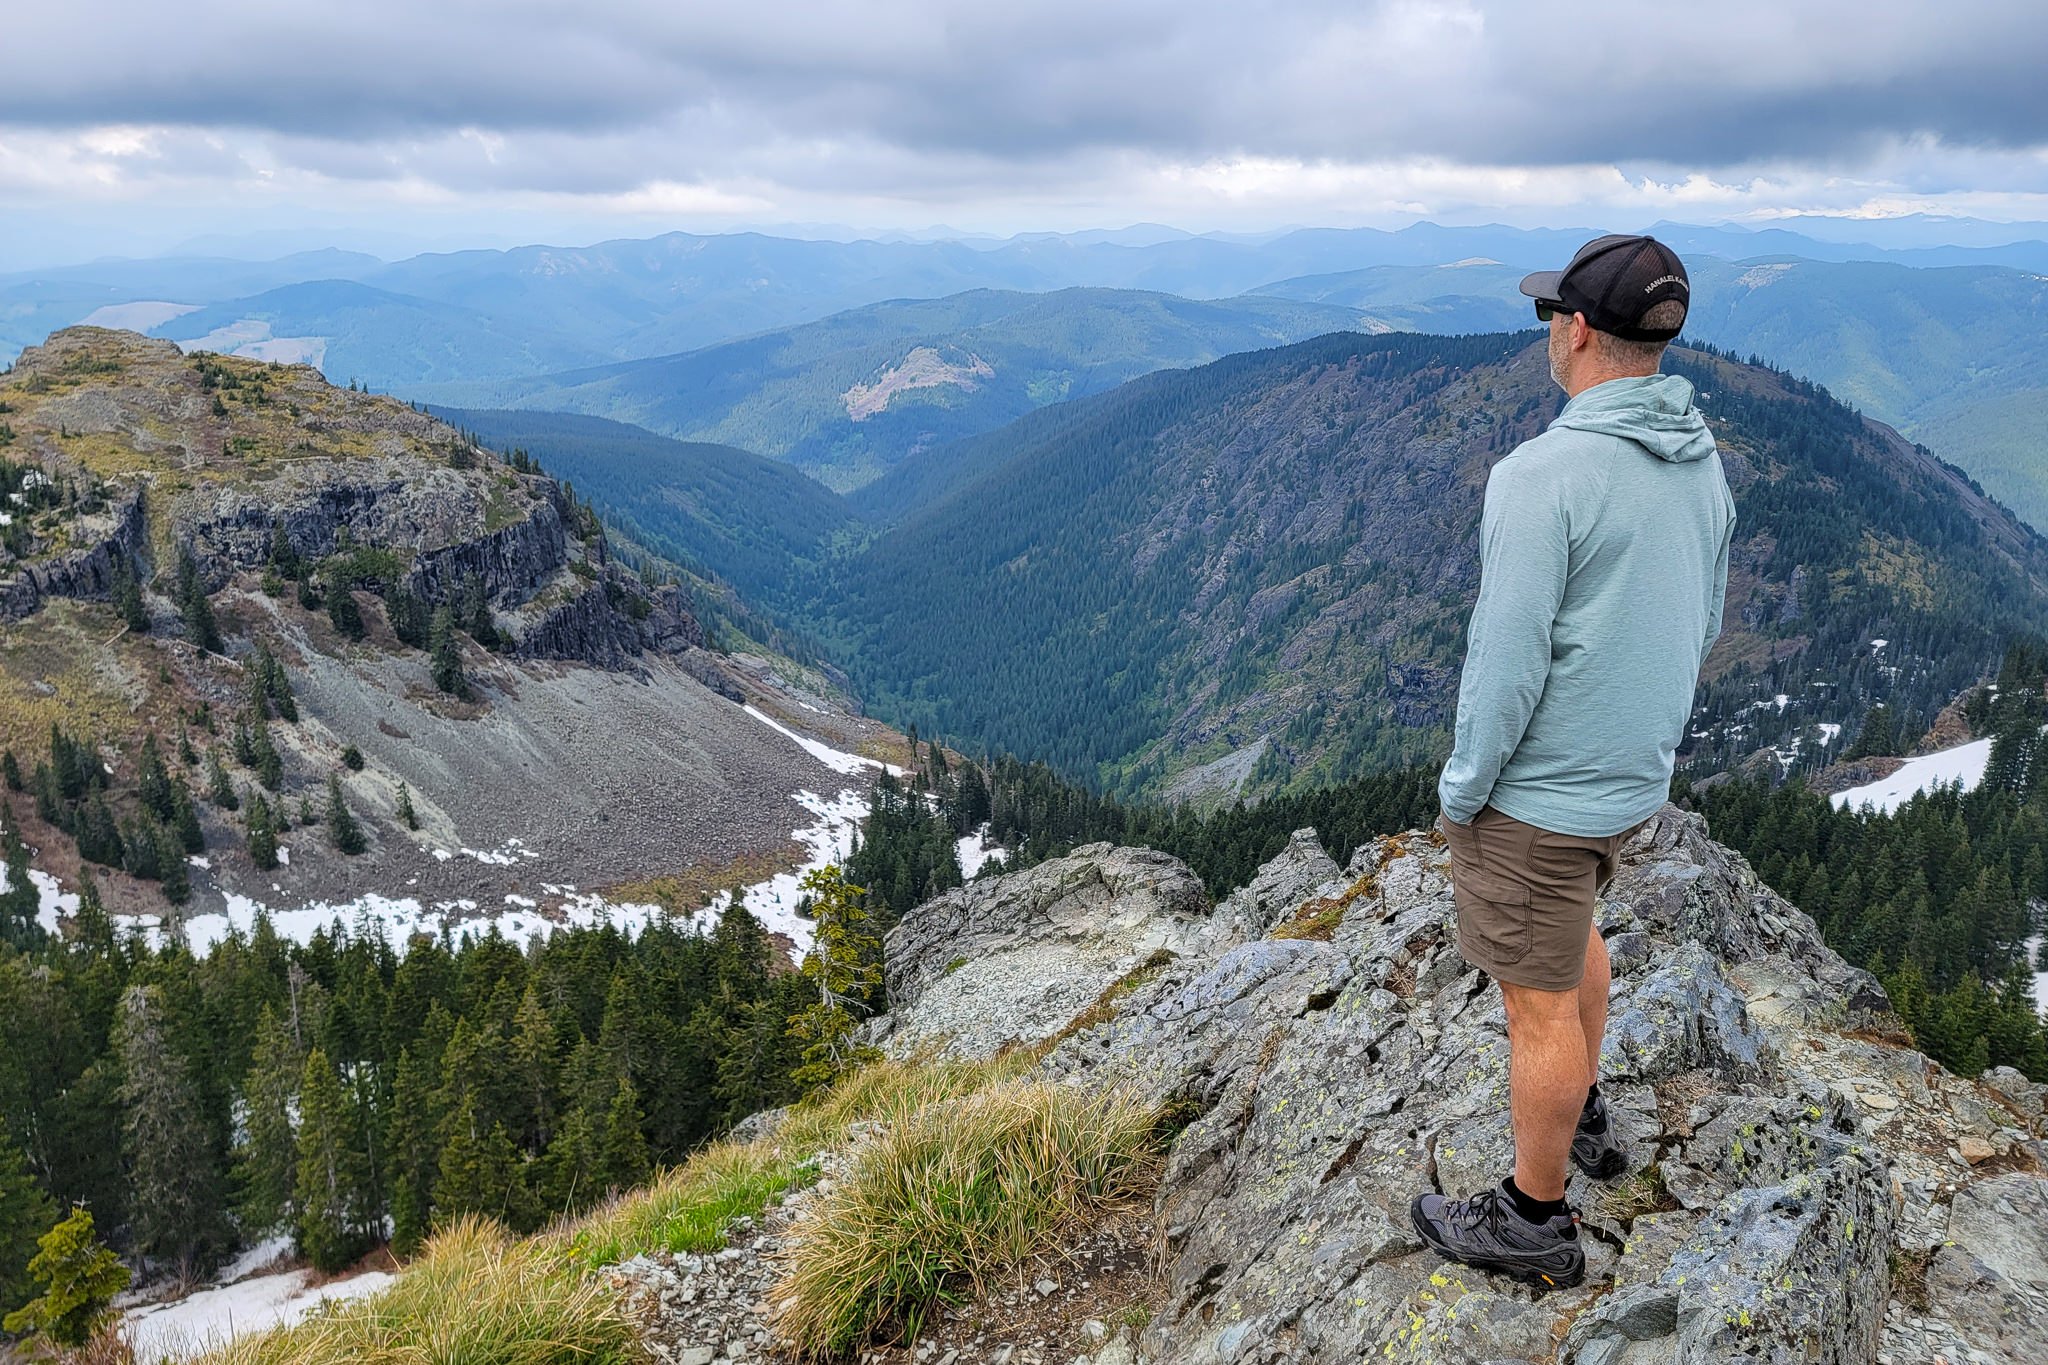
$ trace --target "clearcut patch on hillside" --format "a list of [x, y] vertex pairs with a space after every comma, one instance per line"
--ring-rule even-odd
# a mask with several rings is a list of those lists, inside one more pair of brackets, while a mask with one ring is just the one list
[[994, 377], [993, 366], [970, 352], [965, 363], [947, 362], [934, 347], [920, 346], [913, 349], [900, 364], [886, 371], [871, 384], [855, 384], [841, 396], [848, 414], [853, 421], [862, 421], [883, 411], [898, 394], [914, 389], [950, 385], [970, 391], [978, 387], [978, 380]]

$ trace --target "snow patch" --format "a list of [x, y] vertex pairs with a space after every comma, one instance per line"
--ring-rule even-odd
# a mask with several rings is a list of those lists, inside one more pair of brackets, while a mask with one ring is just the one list
[[[313, 1272], [304, 1269], [232, 1280], [174, 1302], [129, 1310], [124, 1316], [137, 1360], [179, 1361], [195, 1357], [242, 1334], [295, 1323], [324, 1303], [360, 1299], [390, 1285], [396, 1277], [386, 1272], [373, 1271], [315, 1286]], [[230, 1271], [269, 1248], [259, 1267], [277, 1259], [276, 1241], [289, 1248], [289, 1239], [275, 1239], [258, 1245], [230, 1266]]]
[[[44, 931], [53, 935], [57, 933], [61, 916], [75, 915], [79, 906], [79, 896], [75, 893], [64, 892], [54, 876], [39, 869], [30, 868], [26, 875], [38, 891], [37, 922]], [[8, 868], [0, 861], [0, 894], [10, 889]]]
[[795, 732], [750, 704], [743, 708], [750, 715], [793, 741], [834, 772], [849, 775], [861, 772], [865, 768], [883, 769], [899, 776], [907, 776], [908, 769], [837, 750], [821, 742]]
[[956, 847], [956, 852], [964, 879], [972, 880], [990, 858], [1004, 855], [1006, 851], [998, 845], [988, 842], [989, 826], [985, 824], [978, 829], [960, 838]]
[[[864, 792], [849, 788], [829, 799], [807, 790], [797, 792], [793, 800], [816, 817], [814, 824], [792, 831], [792, 835], [810, 854], [800, 867], [741, 889], [741, 904], [771, 932], [784, 934], [793, 942], [798, 959], [807, 953], [815, 938], [811, 921], [796, 914], [803, 877], [809, 872], [842, 860], [849, 854], [859, 822], [867, 813], [868, 801]], [[690, 917], [692, 924], [708, 932], [731, 901], [731, 892], [721, 891]]]
[[1965, 791], [1973, 789], [1982, 779], [1987, 766], [1993, 741], [1987, 738], [1931, 754], [1910, 759], [1892, 775], [1876, 782], [1834, 794], [1830, 799], [1836, 809], [1857, 809], [1867, 806], [1888, 815], [1916, 795], [1960, 780]]

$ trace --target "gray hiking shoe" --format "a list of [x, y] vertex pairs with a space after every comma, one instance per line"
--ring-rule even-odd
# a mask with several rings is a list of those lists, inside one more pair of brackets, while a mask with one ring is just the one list
[[[1583, 1112], [1571, 1146], [1571, 1157], [1575, 1165], [1588, 1176], [1597, 1179], [1612, 1179], [1628, 1169], [1627, 1149], [1618, 1136], [1607, 1110], [1606, 1100], [1603, 1096], [1595, 1099]], [[1588, 1119], [1597, 1119], [1599, 1131], [1589, 1131]]]
[[1581, 1284], [1585, 1274], [1585, 1255], [1578, 1237], [1577, 1214], [1567, 1213], [1538, 1224], [1525, 1221], [1504, 1189], [1492, 1187], [1460, 1201], [1433, 1193], [1419, 1196], [1411, 1203], [1411, 1219], [1420, 1238], [1443, 1257], [1478, 1269], [1501, 1273], [1535, 1287], [1539, 1292]]

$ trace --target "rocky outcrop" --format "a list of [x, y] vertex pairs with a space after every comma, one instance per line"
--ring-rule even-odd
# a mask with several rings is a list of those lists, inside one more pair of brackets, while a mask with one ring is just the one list
[[529, 515], [486, 534], [420, 553], [405, 578], [406, 588], [429, 601], [451, 601], [473, 577], [481, 582], [489, 600], [506, 606], [524, 601], [567, 562], [567, 539], [560, 511], [552, 497], [542, 497], [532, 505]]
[[89, 542], [85, 548], [70, 550], [24, 566], [11, 577], [0, 581], [0, 619], [19, 620], [35, 613], [51, 597], [103, 599], [109, 594], [117, 571], [124, 566], [133, 567], [143, 548], [145, 535], [143, 496], [139, 490], [128, 490], [120, 494], [107, 513], [79, 516], [73, 524], [74, 535]]
[[1603, 1068], [1613, 1116], [1634, 1154], [1631, 1174], [1607, 1185], [1572, 1179], [1590, 1259], [1586, 1286], [1540, 1298], [1515, 1284], [1439, 1261], [1412, 1234], [1406, 1205], [1420, 1190], [1472, 1191], [1510, 1168], [1505, 1020], [1498, 988], [1456, 954], [1445, 852], [1433, 835], [1411, 832], [1362, 847], [1340, 877], [1306, 833], [1205, 920], [1192, 874], [1161, 854], [1096, 845], [1033, 870], [951, 892], [908, 915], [890, 935], [890, 1041], [941, 1039], [978, 1054], [1010, 1041], [1055, 1040], [1041, 1065], [1076, 1085], [1135, 1087], [1187, 1122], [1169, 1152], [1153, 1214], [1169, 1294], [1139, 1343], [1153, 1362], [1558, 1361], [1574, 1365], [1704, 1365], [1732, 1361], [1983, 1365], [2048, 1355], [2048, 1189], [2042, 1088], [2012, 1073], [1958, 1079], [1901, 1043], [1880, 985], [1827, 950], [1810, 919], [1762, 885], [1742, 859], [1711, 841], [1701, 818], [1668, 806], [1631, 844], [1599, 910], [1616, 972]]
[[879, 1035], [899, 1054], [932, 1044], [953, 1055], [987, 1058], [1008, 1044], [1047, 1037], [1100, 998], [1112, 985], [1148, 964], [1191, 949], [1208, 916], [1209, 902], [1199, 879], [1180, 861], [1160, 852], [1097, 843], [1007, 877], [971, 883], [930, 900], [890, 930], [885, 945], [888, 993], [896, 1009]]
[[629, 668], [634, 657], [644, 653], [681, 654], [705, 644], [702, 629], [673, 585], [649, 592], [612, 569], [588, 579], [565, 569], [535, 601], [510, 619], [517, 642], [513, 651], [518, 657], [576, 660], [615, 670]]

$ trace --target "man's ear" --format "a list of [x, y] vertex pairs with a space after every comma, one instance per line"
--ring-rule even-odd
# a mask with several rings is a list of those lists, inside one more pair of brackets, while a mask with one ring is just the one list
[[1574, 313], [1571, 322], [1571, 346], [1573, 350], [1584, 349], [1590, 345], [1591, 329], [1583, 313]]

